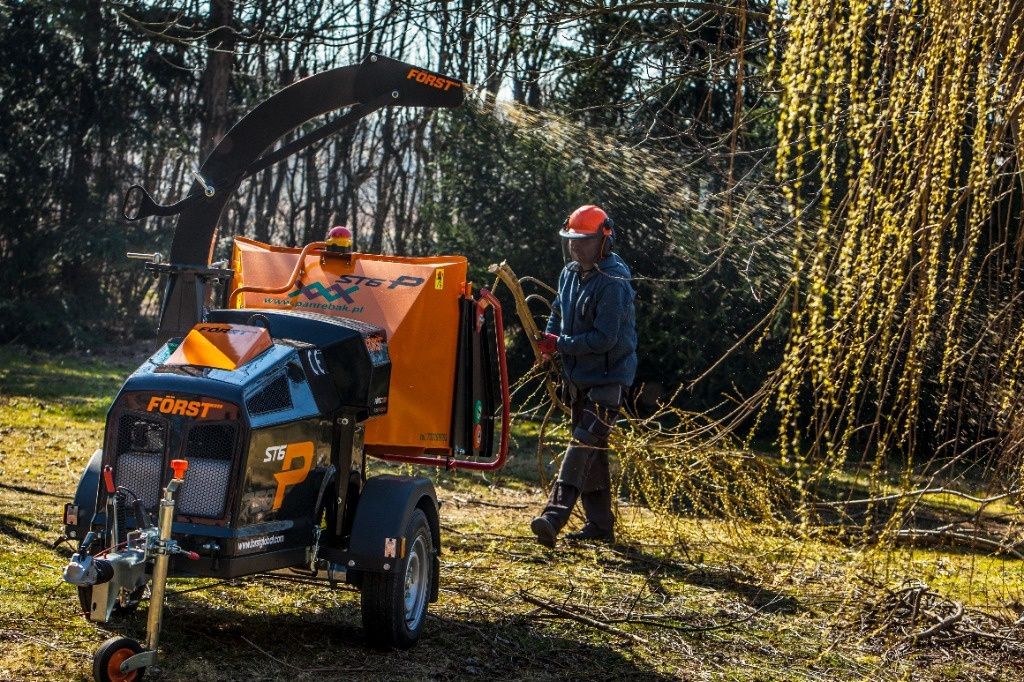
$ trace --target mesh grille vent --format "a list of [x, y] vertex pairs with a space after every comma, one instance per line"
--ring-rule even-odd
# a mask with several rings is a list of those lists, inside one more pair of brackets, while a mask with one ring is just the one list
[[223, 516], [226, 503], [231, 470], [231, 459], [220, 459], [201, 457], [191, 457], [189, 461], [189, 468], [183, 485], [178, 494], [176, 513], [188, 516], [210, 518], [219, 518]]
[[121, 415], [118, 426], [117, 454], [119, 455], [127, 452], [160, 453], [164, 452], [166, 440], [166, 425], [160, 420], [149, 417], [144, 417], [130, 413]]
[[161, 478], [163, 467], [163, 455], [154, 453], [139, 453], [129, 452], [118, 457], [116, 466], [115, 479], [118, 486], [122, 486], [134, 492], [142, 501], [144, 507], [148, 510], [154, 510], [159, 502]]
[[232, 460], [235, 430], [231, 424], [202, 424], [193, 426], [190, 430], [183, 455], [186, 459], [199, 458]]
[[115, 480], [117, 485], [125, 487], [138, 495], [147, 510], [154, 510], [158, 505], [167, 433], [166, 424], [159, 419], [127, 413], [121, 416], [118, 422], [116, 450]]
[[282, 374], [264, 388], [249, 398], [245, 403], [250, 415], [258, 415], [291, 409], [292, 401], [286, 375]]
[[189, 462], [189, 469], [177, 500], [177, 513], [188, 516], [210, 518], [221, 518], [224, 514], [230, 480], [235, 439], [235, 427], [231, 424], [220, 423], [216, 424], [196, 424], [190, 429], [183, 454]]

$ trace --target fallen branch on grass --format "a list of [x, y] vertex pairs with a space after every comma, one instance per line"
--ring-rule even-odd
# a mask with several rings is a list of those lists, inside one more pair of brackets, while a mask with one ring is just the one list
[[911, 497], [921, 497], [925, 495], [933, 495], [944, 494], [965, 499], [980, 504], [987, 505], [1000, 500], [1019, 495], [1021, 491], [1015, 489], [1009, 492], [985, 498], [978, 497], [953, 489], [943, 487], [922, 489], [872, 498], [858, 499], [840, 501], [818, 502], [813, 506], [822, 507], [844, 507], [865, 504], [871, 504], [891, 501]]
[[971, 535], [950, 530], [904, 529], [895, 532], [894, 539], [898, 542], [911, 542], [925, 546], [935, 546], [945, 544], [960, 545], [976, 549], [989, 550], [996, 554], [1006, 554], [1024, 561], [1024, 554], [1018, 549], [1020, 543], [1008, 545], [998, 540], [979, 535]]
[[91, 658], [93, 654], [87, 651], [54, 643], [44, 639], [30, 635], [20, 631], [0, 628], [0, 641], [10, 638], [15, 640], [19, 639], [33, 642], [40, 645], [56, 651], [62, 651], [71, 653], [77, 656]]
[[283, 660], [271, 654], [244, 636], [241, 636], [241, 639], [266, 657], [280, 665], [287, 667], [299, 672], [306, 672], [306, 670], [301, 667]]
[[564, 618], [577, 622], [607, 633], [641, 644], [647, 644], [647, 640], [634, 634], [613, 626], [607, 623], [543, 600], [525, 591], [521, 591], [519, 595], [526, 602]]
[[474, 505], [502, 509], [509, 509], [518, 510], [527, 509], [529, 505], [523, 504], [502, 504], [489, 502], [475, 498], [465, 498], [457, 496], [452, 496], [452, 500], [456, 502], [459, 505]]
[[[954, 609], [952, 614], [943, 618], [939, 618], [939, 622], [920, 633], [912, 636], [910, 641], [917, 643], [924, 641], [942, 632], [948, 631], [956, 624], [962, 620], [964, 613], [964, 608], [962, 604], [958, 602], [952, 602]], [[935, 617], [931, 612], [926, 612]]]
[[898, 646], [919, 646], [938, 647], [957, 644], [970, 640], [988, 641], [1003, 648], [1021, 649], [1024, 644], [1019, 627], [1006, 619], [977, 610], [968, 609], [962, 603], [931, 590], [927, 585], [916, 581], [897, 590], [886, 590], [885, 596], [874, 602], [869, 601], [863, 614], [862, 628], [872, 628], [871, 638], [887, 635], [898, 635]]
[[783, 597], [775, 597], [767, 603], [744, 616], [727, 622], [706, 626], [688, 626], [665, 622], [663, 617], [652, 616], [616, 619], [607, 622], [617, 622], [664, 628], [682, 632], [701, 633], [728, 629], [748, 622], [772, 606], [781, 601]]
[[298, 677], [302, 677], [313, 674], [322, 675], [329, 673], [344, 673], [348, 674], [362, 672], [367, 672], [374, 669], [370, 668], [358, 668], [354, 667], [336, 668], [303, 668], [275, 656], [259, 646], [243, 635], [241, 639], [273, 662], [291, 669], [298, 673]]

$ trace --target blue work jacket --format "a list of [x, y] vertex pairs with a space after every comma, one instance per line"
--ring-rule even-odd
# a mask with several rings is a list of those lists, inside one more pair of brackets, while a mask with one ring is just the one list
[[558, 335], [557, 349], [561, 355], [564, 375], [581, 389], [608, 384], [632, 385], [637, 367], [637, 340], [633, 290], [630, 269], [617, 254], [612, 253], [597, 263], [596, 268], [583, 273], [577, 262], [571, 262], [562, 270], [546, 331]]

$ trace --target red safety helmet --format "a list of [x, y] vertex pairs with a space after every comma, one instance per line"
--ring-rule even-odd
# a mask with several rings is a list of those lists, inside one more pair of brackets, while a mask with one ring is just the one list
[[604, 210], [595, 205], [585, 205], [578, 208], [567, 218], [559, 235], [567, 239], [580, 239], [600, 237], [610, 237], [613, 233], [613, 222]]

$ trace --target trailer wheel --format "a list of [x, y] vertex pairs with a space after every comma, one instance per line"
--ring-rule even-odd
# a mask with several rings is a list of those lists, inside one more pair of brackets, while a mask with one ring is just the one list
[[425, 621], [432, 579], [434, 549], [432, 545], [432, 537], [426, 516], [422, 510], [416, 508], [405, 530], [404, 537], [407, 552], [392, 572], [384, 574], [368, 573], [364, 575], [361, 590], [361, 611], [364, 630], [371, 645], [383, 648], [409, 648], [417, 641]]
[[124, 673], [120, 672], [120, 666], [125, 660], [143, 651], [142, 647], [133, 639], [122, 637], [112, 637], [103, 643], [96, 651], [93, 661], [93, 671], [94, 679], [98, 682], [140, 682], [144, 676], [145, 669], [141, 668]]

